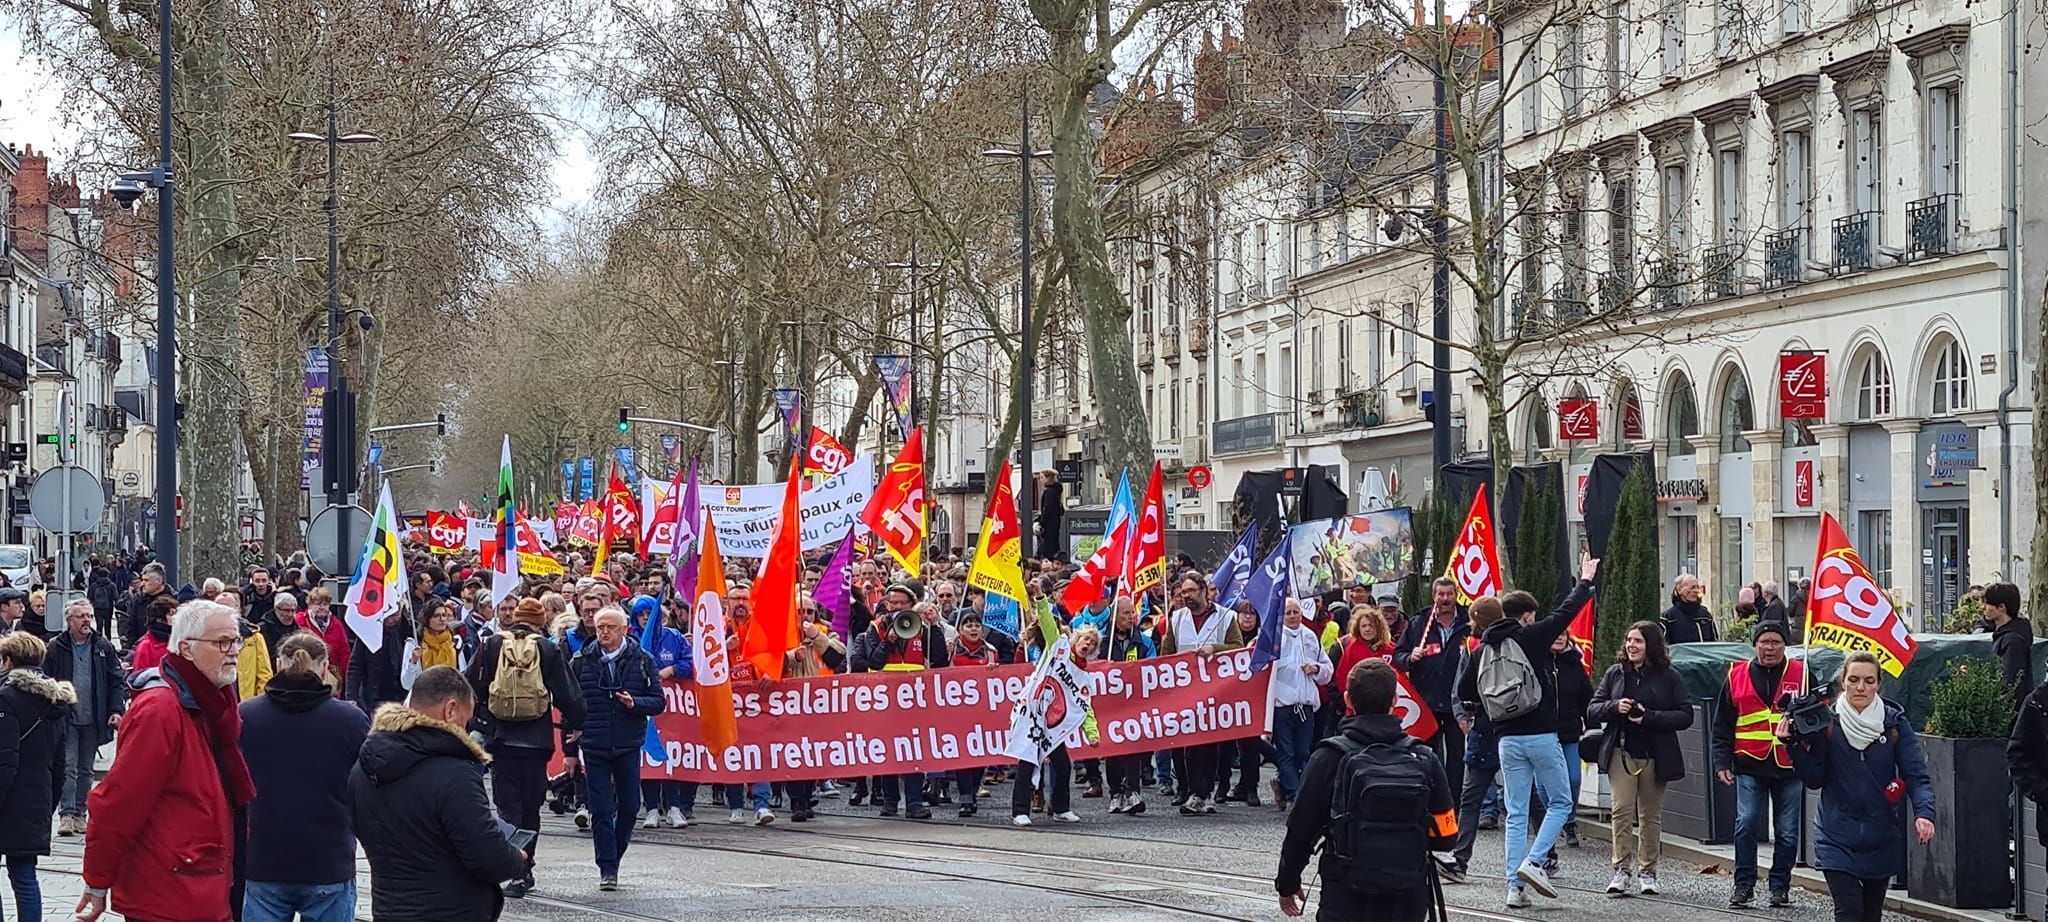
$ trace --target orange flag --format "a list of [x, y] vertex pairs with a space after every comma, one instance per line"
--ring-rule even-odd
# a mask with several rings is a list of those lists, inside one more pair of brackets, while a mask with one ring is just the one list
[[1487, 491], [1482, 488], [1475, 493], [1471, 509], [1450, 552], [1444, 575], [1456, 582], [1459, 605], [1467, 605], [1479, 597], [1499, 594], [1502, 590], [1501, 569], [1494, 546], [1493, 525], [1487, 502]]
[[727, 587], [715, 529], [709, 527], [708, 511], [700, 555], [697, 587], [698, 597], [693, 601], [690, 636], [695, 663], [697, 702], [705, 744], [717, 755], [737, 742], [737, 724], [731, 692], [731, 667], [726, 639], [727, 625], [722, 603]]
[[1590, 678], [1593, 672], [1593, 649], [1595, 626], [1595, 607], [1590, 597], [1576, 615], [1568, 629], [1568, 635], [1573, 643], [1578, 647], [1584, 667]]
[[923, 458], [922, 430], [919, 426], [911, 431], [900, 454], [890, 465], [863, 513], [862, 520], [877, 536], [895, 559], [914, 577], [921, 573], [922, 552], [928, 529]]
[[777, 681], [782, 677], [785, 654], [796, 646], [798, 638], [798, 598], [803, 567], [801, 548], [801, 525], [798, 502], [802, 479], [800, 470], [792, 470], [786, 489], [781, 512], [759, 580], [753, 588], [752, 605], [752, 629], [744, 639], [742, 655], [754, 668], [755, 675]]

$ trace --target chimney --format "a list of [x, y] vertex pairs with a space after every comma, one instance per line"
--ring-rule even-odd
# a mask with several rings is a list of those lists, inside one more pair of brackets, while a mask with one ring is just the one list
[[17, 248], [39, 265], [48, 268], [48, 230], [50, 191], [47, 156], [38, 152], [30, 145], [24, 147], [19, 158], [19, 167], [12, 181], [14, 193], [13, 210], [10, 220], [16, 230], [15, 240]]

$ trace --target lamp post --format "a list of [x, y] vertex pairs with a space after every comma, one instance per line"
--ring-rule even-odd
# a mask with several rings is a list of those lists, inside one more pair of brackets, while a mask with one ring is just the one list
[[[1016, 149], [994, 148], [983, 151], [984, 156], [994, 158], [1015, 158], [1019, 165], [1019, 209], [1018, 218], [1020, 277], [1019, 301], [1020, 321], [1018, 414], [1019, 418], [1019, 468], [1026, 476], [1025, 487], [1017, 491], [1019, 528], [1029, 535], [1036, 495], [1029, 485], [1033, 464], [1032, 402], [1035, 370], [1035, 337], [1031, 321], [1033, 292], [1031, 251], [1032, 209], [1032, 162], [1035, 158], [1052, 156], [1051, 150], [1035, 150], [1031, 143], [1031, 122], [1027, 79], [1020, 88], [1020, 143]], [[1027, 557], [1036, 548], [1025, 548]], [[1056, 536], [1046, 536], [1048, 540], [1056, 540]]]
[[807, 459], [807, 448], [812, 428], [813, 412], [813, 378], [809, 360], [807, 327], [823, 327], [824, 321], [803, 319], [803, 314], [800, 310], [799, 319], [780, 321], [778, 325], [794, 330], [798, 382], [799, 417], [796, 435], [792, 448], [795, 470], [800, 472]]
[[[329, 506], [346, 505], [356, 484], [354, 397], [350, 392], [341, 349], [342, 330], [345, 313], [340, 307], [338, 209], [338, 153], [340, 145], [373, 143], [382, 139], [372, 133], [339, 133], [335, 75], [330, 64], [327, 86], [326, 133], [292, 132], [286, 137], [296, 141], [326, 145], [327, 177], [325, 207], [328, 236], [327, 271], [328, 305], [328, 333], [326, 350], [331, 381], [322, 413], [327, 425], [322, 447], [325, 488]], [[347, 567], [348, 553], [347, 517], [334, 515], [337, 556]], [[342, 605], [342, 591], [333, 592], [337, 609]], [[372, 325], [367, 313], [360, 318], [366, 331]]]
[[[927, 399], [929, 410], [923, 423], [934, 428], [934, 433], [928, 433], [924, 443], [923, 461], [928, 478], [935, 448], [941, 370], [943, 361], [943, 336], [940, 304], [935, 298], [931, 320], [932, 339], [928, 348], [931, 358], [931, 375]], [[917, 273], [942, 267], [942, 263], [923, 263], [918, 260], [917, 240], [913, 235], [910, 259], [885, 264], [887, 268], [911, 272], [913, 283], [910, 293], [912, 300], [912, 314], [910, 344], [915, 349], [916, 325], [924, 317], [920, 298], [925, 282]]]
[[734, 484], [742, 483], [738, 477], [737, 436], [737, 417], [738, 395], [742, 362], [735, 359], [721, 359], [713, 361], [714, 365], [728, 368], [729, 391], [726, 406], [728, 441], [728, 453], [726, 475], [727, 482]]

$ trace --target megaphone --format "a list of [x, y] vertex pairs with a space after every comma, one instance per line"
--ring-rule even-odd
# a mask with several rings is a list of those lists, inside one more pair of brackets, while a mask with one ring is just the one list
[[904, 610], [890, 617], [890, 628], [893, 634], [902, 640], [909, 640], [918, 636], [923, 632], [923, 625], [921, 616], [913, 610]]

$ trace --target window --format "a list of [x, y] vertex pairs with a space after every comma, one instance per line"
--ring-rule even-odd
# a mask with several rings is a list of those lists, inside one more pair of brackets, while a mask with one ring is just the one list
[[1971, 407], [1969, 370], [1966, 357], [1959, 342], [1950, 337], [1938, 349], [1933, 370], [1930, 415], [1940, 417], [1968, 411]]
[[1858, 373], [1857, 386], [1856, 419], [1867, 421], [1890, 417], [1893, 413], [1893, 387], [1891, 375], [1882, 355], [1872, 348], [1866, 354]]
[[1878, 586], [1891, 586], [1892, 568], [1891, 537], [1891, 510], [1861, 510], [1857, 515], [1857, 535], [1855, 543], [1859, 554]]
[[1559, 81], [1564, 114], [1568, 118], [1576, 118], [1580, 113], [1581, 93], [1583, 85], [1583, 54], [1580, 25], [1575, 22], [1567, 22], [1560, 25], [1559, 41]]
[[1666, 401], [1664, 425], [1666, 454], [1673, 457], [1692, 456], [1697, 452], [1690, 438], [1699, 432], [1698, 415], [1694, 392], [1689, 380], [1681, 375], [1673, 378]]
[[1668, 80], [1680, 78], [1683, 74], [1685, 46], [1685, 0], [1661, 0], [1659, 19], [1661, 35], [1662, 76]]
[[1740, 147], [1728, 147], [1715, 152], [1716, 243], [1722, 245], [1739, 245], [1743, 238], [1743, 215], [1745, 195], [1743, 152]]
[[1307, 267], [1309, 272], [1319, 271], [1322, 266], [1323, 254], [1323, 239], [1321, 222], [1311, 222], [1308, 244]]
[[1735, 57], [1740, 49], [1743, 11], [1740, 0], [1715, 0], [1715, 23], [1714, 28], [1715, 54], [1720, 61], [1727, 61]]
[[1232, 359], [1232, 381], [1234, 385], [1231, 389], [1232, 397], [1231, 406], [1232, 418], [1248, 416], [1247, 394], [1252, 390], [1252, 382], [1247, 379], [1245, 361], [1241, 355]]
[[1169, 424], [1168, 437], [1174, 439], [1179, 439], [1181, 435], [1181, 381], [1177, 377], [1170, 380], [1169, 401]]
[[1341, 390], [1348, 391], [1354, 388], [1351, 365], [1352, 348], [1349, 319], [1339, 319], [1337, 326], [1337, 357], [1338, 365], [1336, 386]]
[[1606, 86], [1613, 100], [1619, 101], [1627, 96], [1630, 72], [1628, 40], [1629, 27], [1624, 7], [1613, 11], [1606, 20], [1604, 41], [1605, 67], [1607, 74]]
[[1809, 226], [1811, 203], [1811, 144], [1809, 132], [1803, 128], [1782, 131], [1780, 139], [1779, 188], [1781, 207], [1781, 229], [1805, 228]]
[[1646, 438], [1646, 434], [1641, 404], [1634, 387], [1625, 383], [1622, 386], [1622, 398], [1618, 401], [1620, 422], [1618, 429], [1621, 439], [1633, 442]]
[[1521, 295], [1531, 306], [1544, 292], [1544, 280], [1542, 252], [1543, 241], [1548, 238], [1545, 210], [1542, 205], [1540, 187], [1533, 184], [1521, 191], [1517, 205], [1521, 210], [1518, 233], [1518, 246], [1520, 257], [1519, 271], [1522, 288]]
[[1551, 449], [1553, 432], [1549, 411], [1540, 394], [1532, 394], [1526, 399], [1530, 407], [1527, 426], [1523, 441], [1525, 462], [1532, 463], [1541, 460], [1540, 451]]
[[1400, 315], [1403, 332], [1400, 358], [1403, 363], [1403, 373], [1404, 385], [1412, 388], [1417, 386], [1418, 329], [1419, 317], [1416, 303], [1411, 302], [1400, 305]]
[[1294, 375], [1293, 355], [1291, 345], [1283, 345], [1279, 352], [1279, 385], [1276, 391], [1276, 409], [1288, 410], [1297, 398]]
[[1610, 268], [1617, 272], [1633, 272], [1635, 259], [1634, 216], [1634, 203], [1632, 182], [1624, 173], [1616, 173], [1609, 176], [1607, 182], [1609, 201], [1608, 223]]
[[1850, 115], [1850, 159], [1848, 167], [1852, 208], [1854, 213], [1881, 212], [1883, 208], [1882, 193], [1882, 168], [1881, 113], [1874, 106], [1855, 109]]
[[[1365, 385], [1372, 388], [1378, 388], [1385, 379], [1385, 370], [1386, 351], [1382, 346], [1382, 342], [1385, 338], [1384, 329], [1384, 320], [1376, 307], [1366, 316], [1367, 363]], [[1348, 386], [1353, 386], [1354, 379], [1347, 373], [1346, 382]], [[1347, 356], [1349, 351], [1349, 346], [1347, 342]]]
[[1746, 382], [1738, 370], [1730, 376], [1723, 390], [1719, 413], [1719, 428], [1720, 452], [1725, 453], [1748, 452], [1751, 448], [1751, 444], [1743, 433], [1755, 428], [1754, 417], [1750, 395]]
[[1808, 0], [1783, 0], [1781, 11], [1781, 26], [1784, 35], [1788, 37], [1800, 34], [1807, 30], [1809, 21]]
[[1522, 61], [1520, 85], [1523, 134], [1533, 134], [1539, 130], [1541, 117], [1541, 85], [1538, 78], [1543, 74], [1540, 35], [1531, 35], [1527, 51]]
[[1664, 164], [1660, 172], [1660, 218], [1665, 228], [1666, 256], [1676, 258], [1685, 253], [1689, 247], [1687, 228], [1689, 209], [1686, 168], [1681, 161]]
[[1319, 320], [1310, 330], [1311, 355], [1311, 374], [1310, 381], [1311, 391], [1320, 394], [1326, 387], [1324, 371], [1326, 350], [1324, 340], [1326, 325]]
[[1254, 390], [1255, 412], [1264, 413], [1271, 411], [1271, 381], [1269, 374], [1268, 357], [1264, 351], [1255, 353], [1253, 379], [1250, 386]]
[[1928, 195], [1950, 195], [1960, 191], [1960, 105], [1958, 84], [1930, 88], [1926, 95], [1927, 116]]

